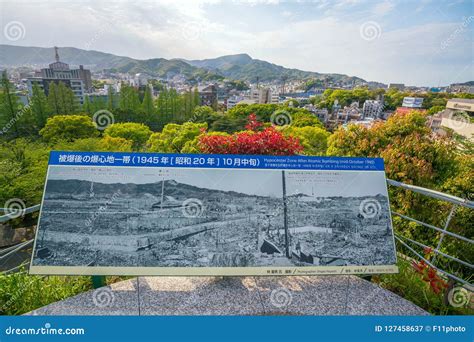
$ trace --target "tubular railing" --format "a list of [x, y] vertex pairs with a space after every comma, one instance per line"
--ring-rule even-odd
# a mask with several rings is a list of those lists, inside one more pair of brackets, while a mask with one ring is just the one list
[[[464, 207], [470, 209], [474, 209], [474, 202], [440, 192], [387, 179], [389, 185], [397, 187], [439, 200], [447, 202], [451, 204], [451, 208], [442, 228], [429, 224], [394, 211], [391, 214], [397, 216], [403, 219], [420, 225], [440, 233], [436, 248], [434, 248], [423, 243], [395, 233], [395, 239], [416, 257], [422, 260], [431, 267], [448, 278], [463, 284], [472, 289], [473, 285], [466, 280], [443, 269], [437, 265], [437, 257], [441, 256], [473, 270], [474, 266], [470, 263], [445, 253], [440, 250], [442, 244], [446, 235], [451, 237], [473, 245], [474, 240], [455, 233], [448, 230], [451, 221], [455, 214], [456, 210], [460, 207]], [[428, 260], [414, 249], [413, 245], [423, 248], [430, 248], [434, 254], [432, 259]]]
[[[474, 202], [436, 191], [395, 181], [390, 179], [386, 179], [389, 185], [424, 195], [425, 196], [447, 202], [452, 204], [450, 211], [442, 228], [421, 221], [394, 211], [392, 211], [392, 215], [395, 215], [401, 218], [415, 223], [440, 233], [440, 236], [436, 247], [434, 248], [423, 243], [395, 233], [395, 239], [403, 246], [415, 256], [448, 278], [472, 288], [473, 285], [466, 280], [447, 271], [442, 269], [437, 264], [437, 257], [441, 256], [466, 267], [473, 269], [474, 265], [466, 261], [445, 253], [440, 250], [442, 244], [445, 236], [451, 237], [473, 245], [474, 240], [456, 233], [449, 231], [449, 225], [458, 207], [464, 207], [470, 209], [474, 209]], [[0, 251], [0, 262], [8, 256], [24, 248], [29, 246], [33, 243], [33, 239], [31, 239]], [[432, 261], [428, 260], [414, 249], [413, 246], [432, 249], [434, 255]], [[19, 216], [17, 211], [3, 215], [0, 218], [0, 223], [8, 221]], [[38, 211], [41, 205], [36, 205], [22, 210], [21, 216]], [[17, 266], [7, 272], [20, 268]]]

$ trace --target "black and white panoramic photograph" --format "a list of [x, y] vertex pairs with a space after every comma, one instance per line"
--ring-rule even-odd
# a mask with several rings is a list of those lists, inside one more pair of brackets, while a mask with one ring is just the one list
[[187, 168], [140, 168], [124, 167], [108, 168], [92, 167], [50, 166], [38, 232], [33, 264], [39, 266], [176, 267], [319, 266], [370, 265], [389, 265], [395, 263], [395, 257], [385, 181], [383, 172], [359, 172], [201, 169]]

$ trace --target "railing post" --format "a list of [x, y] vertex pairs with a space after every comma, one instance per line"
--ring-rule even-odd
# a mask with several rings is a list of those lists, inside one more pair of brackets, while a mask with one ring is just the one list
[[443, 231], [441, 234], [439, 241], [432, 259], [432, 262], [435, 266], [436, 264], [436, 259], [438, 250], [439, 251], [441, 244], [443, 241], [444, 237], [449, 225], [452, 218], [457, 208], [457, 204], [453, 204], [451, 208], [450, 212], [447, 218], [444, 226]]

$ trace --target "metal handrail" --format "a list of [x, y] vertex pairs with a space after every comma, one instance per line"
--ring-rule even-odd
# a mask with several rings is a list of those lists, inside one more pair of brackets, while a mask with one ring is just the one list
[[473, 244], [474, 240], [467, 238], [455, 233], [450, 232], [435, 226], [412, 218], [402, 214], [395, 212], [392, 211], [392, 214], [400, 217], [410, 221], [432, 229], [442, 233], [464, 241]]
[[434, 198], [449, 202], [455, 204], [472, 209], [474, 209], [474, 202], [469, 200], [460, 198], [452, 195], [447, 194], [437, 191], [412, 185], [399, 182], [391, 179], [387, 179], [387, 183], [394, 186], [398, 187], [418, 193]]
[[[12, 219], [26, 215], [40, 210], [40, 204], [38, 204], [31, 207], [21, 210], [12, 210], [12, 212], [10, 212], [2, 216], [0, 216], [0, 223], [6, 222]], [[9, 211], [11, 210], [7, 208], [3, 208], [4, 211]], [[18, 213], [21, 212], [19, 216]]]
[[[440, 228], [435, 226], [396, 212], [391, 213], [409, 221], [414, 222], [423, 226], [434, 230], [441, 233], [437, 246], [433, 251], [435, 255], [430, 262], [406, 243], [409, 242], [423, 248], [431, 248], [431, 247], [407, 237], [395, 234], [395, 239], [408, 249], [412, 253], [432, 267], [447, 277], [469, 286], [473, 286], [470, 283], [436, 266], [436, 256], [440, 255], [467, 267], [473, 268], [472, 264], [442, 252], [439, 250], [445, 236], [447, 235], [474, 245], [474, 240], [468, 238], [458, 234], [448, 231], [449, 224], [458, 206], [474, 209], [474, 202], [466, 199], [464, 199], [437, 191], [412, 185], [399, 182], [388, 178], [386, 182], [390, 185], [418, 193], [429, 197], [448, 202], [453, 204], [445, 223], [444, 228]], [[8, 253], [1, 256], [2, 258], [30, 244], [34, 240], [30, 240], [8, 248]], [[0, 223], [2, 223], [18, 217], [18, 211], [17, 211], [0, 216]], [[22, 210], [22, 216], [40, 210], [40, 204]]]
[[16, 252], [33, 243], [34, 239], [32, 239], [25, 242], [20, 243], [14, 246], [15, 248], [11, 250], [4, 254], [0, 255], [0, 260], [1, 260], [12, 254]]
[[[436, 265], [437, 256], [442, 256], [450, 260], [473, 269], [473, 265], [467, 262], [440, 251], [441, 245], [446, 235], [461, 240], [470, 244], [474, 244], [474, 240], [468, 238], [458, 234], [448, 231], [449, 225], [455, 213], [458, 205], [470, 209], [474, 209], [474, 202], [469, 200], [460, 198], [452, 195], [442, 193], [438, 191], [411, 185], [387, 179], [388, 184], [421, 194], [429, 197], [451, 203], [452, 205], [443, 227], [441, 228], [393, 211], [392, 214], [400, 217], [406, 220], [413, 222], [441, 233], [436, 248], [433, 248], [422, 243], [401, 235], [395, 234], [395, 239], [412, 253], [423, 261], [428, 265], [437, 271], [445, 275], [446, 277], [468, 286], [469, 288], [473, 288], [473, 285], [467, 281], [449, 272], [442, 269]], [[430, 248], [434, 254], [431, 262], [406, 243], [409, 242], [423, 248]]]

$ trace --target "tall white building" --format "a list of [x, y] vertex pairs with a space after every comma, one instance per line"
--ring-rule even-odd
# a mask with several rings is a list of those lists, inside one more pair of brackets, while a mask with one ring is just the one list
[[49, 87], [52, 82], [57, 83], [61, 82], [72, 90], [75, 96], [82, 105], [84, 98], [84, 93], [89, 92], [92, 88], [92, 84], [90, 70], [84, 69], [82, 65], [77, 69], [70, 69], [68, 64], [60, 61], [57, 47], [55, 47], [55, 62], [49, 64], [49, 68], [44, 68], [37, 72], [36, 73], [35, 77], [28, 77], [27, 82], [28, 90], [31, 97], [32, 93], [32, 89], [35, 84], [39, 86], [48, 96], [49, 92]]
[[362, 114], [363, 114], [363, 118], [381, 118], [383, 109], [383, 105], [380, 101], [376, 100], [366, 100], [363, 105]]
[[279, 98], [277, 93], [273, 91], [269, 88], [260, 88], [252, 87], [249, 92], [249, 99], [255, 103], [261, 104], [272, 103], [278, 103]]

